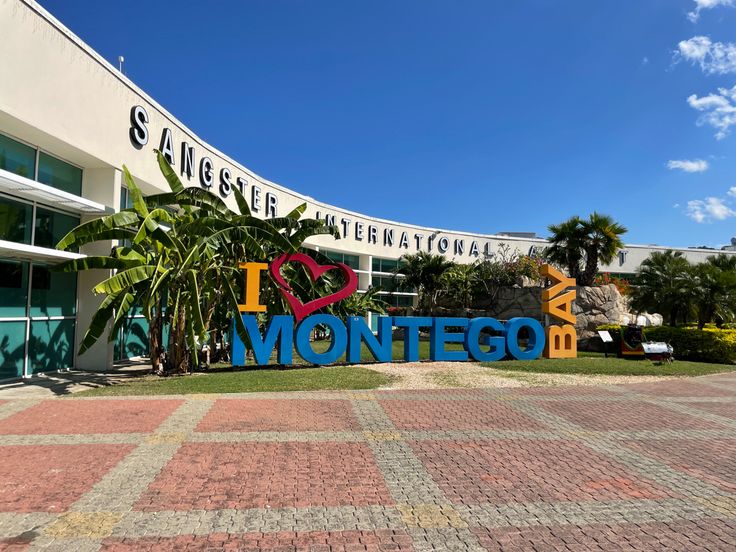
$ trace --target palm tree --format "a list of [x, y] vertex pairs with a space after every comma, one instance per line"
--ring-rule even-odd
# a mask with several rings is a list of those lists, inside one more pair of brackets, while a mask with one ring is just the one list
[[438, 296], [443, 287], [441, 278], [445, 272], [456, 264], [441, 255], [435, 255], [425, 252], [420, 252], [415, 254], [405, 254], [400, 259], [401, 264], [394, 272], [395, 276], [403, 274], [402, 284], [417, 290], [419, 296], [418, 303], [420, 307], [427, 308], [431, 316], [434, 311]]
[[580, 276], [583, 257], [585, 238], [585, 232], [582, 220], [578, 216], [574, 216], [569, 219], [559, 224], [548, 226], [551, 236], [549, 240], [550, 244], [545, 251], [545, 256], [547, 260], [567, 270], [569, 276], [578, 280]]
[[669, 322], [670, 326], [675, 326], [679, 317], [688, 316], [692, 309], [692, 288], [690, 284], [691, 265], [684, 257], [682, 252], [675, 252], [668, 250], [664, 252], [655, 252], [645, 259], [637, 271], [636, 284], [631, 287], [631, 303], [633, 308], [640, 312], [645, 311], [661, 313]]
[[733, 320], [736, 309], [736, 270], [729, 268], [732, 263], [724, 254], [717, 257], [710, 256], [706, 262], [695, 265], [692, 269], [691, 289], [693, 301], [697, 317], [698, 328], [703, 329], [706, 324], [715, 320], [720, 327], [723, 322]]
[[598, 271], [599, 263], [608, 264], [613, 261], [617, 253], [623, 246], [621, 237], [628, 230], [623, 226], [617, 223], [609, 216], [594, 212], [586, 219], [575, 216], [559, 224], [548, 226], [551, 233], [550, 244], [545, 252], [545, 257], [551, 262], [565, 268], [570, 276], [576, 279], [577, 283], [582, 286], [589, 286], [593, 284]]
[[589, 286], [593, 285], [598, 269], [599, 262], [603, 264], [610, 264], [624, 245], [620, 237], [628, 231], [625, 227], [617, 223], [609, 216], [593, 212], [586, 221], [582, 222], [585, 235], [584, 245], [585, 259], [585, 267], [580, 279], [580, 285]]

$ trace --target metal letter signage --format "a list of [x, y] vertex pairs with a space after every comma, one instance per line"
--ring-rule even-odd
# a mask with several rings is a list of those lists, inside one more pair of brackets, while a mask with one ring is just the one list
[[[270, 265], [270, 272], [273, 279], [279, 286], [282, 294], [290, 306], [298, 323], [308, 315], [324, 307], [342, 300], [353, 294], [357, 290], [358, 284], [357, 275], [346, 265], [342, 263], [336, 263], [332, 265], [320, 265], [306, 254], [297, 253], [293, 254], [284, 254], [276, 258]], [[281, 274], [281, 266], [287, 262], [297, 262], [302, 264], [306, 267], [313, 282], [326, 272], [332, 270], [340, 270], [345, 277], [345, 284], [343, 288], [332, 294], [308, 302], [304, 304], [292, 294], [292, 290]]]
[[577, 358], [577, 338], [575, 328], [576, 316], [572, 314], [572, 304], [576, 297], [576, 290], [565, 292], [566, 288], [576, 286], [576, 279], [568, 277], [550, 265], [546, 264], [541, 267], [541, 276], [550, 279], [552, 286], [542, 291], [542, 312], [564, 323], [563, 325], [549, 325], [546, 329], [546, 345], [543, 352], [544, 358]]
[[[281, 254], [270, 264], [249, 262], [238, 265], [245, 271], [245, 303], [238, 306], [241, 313], [263, 313], [267, 308], [259, 303], [261, 272], [267, 269], [292, 311], [294, 316], [277, 315], [270, 318], [262, 335], [258, 320], [254, 314], [241, 314], [250, 349], [257, 364], [268, 364], [275, 348], [279, 364], [291, 364], [293, 348], [304, 360], [319, 365], [333, 363], [345, 354], [349, 363], [361, 362], [363, 343], [377, 362], [389, 362], [393, 359], [393, 327], [403, 328], [403, 360], [418, 361], [421, 332], [429, 334], [430, 359], [434, 361], [464, 361], [471, 359], [478, 361], [490, 361], [511, 358], [526, 360], [538, 358], [545, 346], [545, 330], [539, 322], [530, 318], [513, 318], [504, 324], [493, 318], [479, 318], [393, 317], [383, 316], [377, 317], [377, 336], [372, 332], [364, 318], [353, 316], [344, 321], [333, 315], [316, 311], [347, 298], [357, 290], [358, 278], [354, 271], [343, 263], [321, 265], [305, 253]], [[285, 263], [300, 263], [314, 283], [329, 271], [339, 271], [344, 277], [343, 286], [337, 292], [305, 302], [297, 297], [281, 271]], [[317, 326], [329, 328], [329, 346], [323, 353], [313, 350], [311, 338], [314, 330]], [[246, 347], [238, 332], [233, 332], [232, 362], [236, 365], [245, 365]], [[461, 345], [461, 348], [447, 349], [447, 343]]]

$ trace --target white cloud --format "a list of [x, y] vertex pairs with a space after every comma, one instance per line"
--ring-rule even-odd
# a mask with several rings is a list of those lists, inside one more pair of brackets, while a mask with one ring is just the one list
[[698, 159], [693, 160], [670, 160], [667, 164], [668, 169], [675, 170], [675, 169], [690, 173], [704, 172], [709, 169], [709, 164], [706, 160]]
[[714, 220], [724, 220], [728, 218], [736, 216], [736, 212], [727, 205], [723, 199], [715, 197], [708, 197], [703, 200], [694, 200], [688, 201], [687, 205], [686, 214], [697, 223], [710, 222]]
[[727, 193], [729, 196], [736, 197], [736, 186], [732, 186]]
[[644, 56], [641, 61], [641, 65], [644, 66], [648, 65], [650, 61], [648, 57]]
[[720, 140], [728, 135], [730, 127], [736, 124], [736, 86], [730, 89], [724, 88], [719, 88], [717, 93], [712, 93], [708, 95], [700, 97], [694, 94], [687, 98], [688, 104], [694, 109], [702, 113], [697, 122], [698, 126], [707, 124], [717, 129], [716, 138]]
[[678, 47], [675, 57], [676, 62], [678, 57], [699, 65], [702, 71], [707, 74], [724, 74], [736, 72], [736, 44], [732, 43], [712, 42], [710, 38], [706, 36], [696, 36], [686, 40], [679, 42]]
[[687, 14], [688, 19], [693, 22], [697, 22], [699, 18], [701, 10], [711, 9], [720, 6], [734, 6], [734, 0], [694, 0], [695, 4], [696, 4], [695, 9]]

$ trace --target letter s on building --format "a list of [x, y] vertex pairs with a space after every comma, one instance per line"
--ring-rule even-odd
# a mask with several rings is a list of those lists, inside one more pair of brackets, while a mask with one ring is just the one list
[[129, 133], [131, 141], [135, 147], [140, 148], [144, 146], [148, 143], [149, 135], [148, 130], [146, 126], [149, 121], [149, 117], [145, 109], [139, 105], [131, 107], [130, 119], [131, 127]]

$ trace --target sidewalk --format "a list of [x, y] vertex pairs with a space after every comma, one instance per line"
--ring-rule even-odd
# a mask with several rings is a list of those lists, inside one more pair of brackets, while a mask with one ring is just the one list
[[29, 398], [0, 401], [0, 549], [65, 551], [219, 550], [340, 552], [398, 550], [558, 550], [579, 551], [628, 550], [733, 550], [736, 533], [736, 373], [626, 385], [532, 388], [407, 390], [48, 399]]

